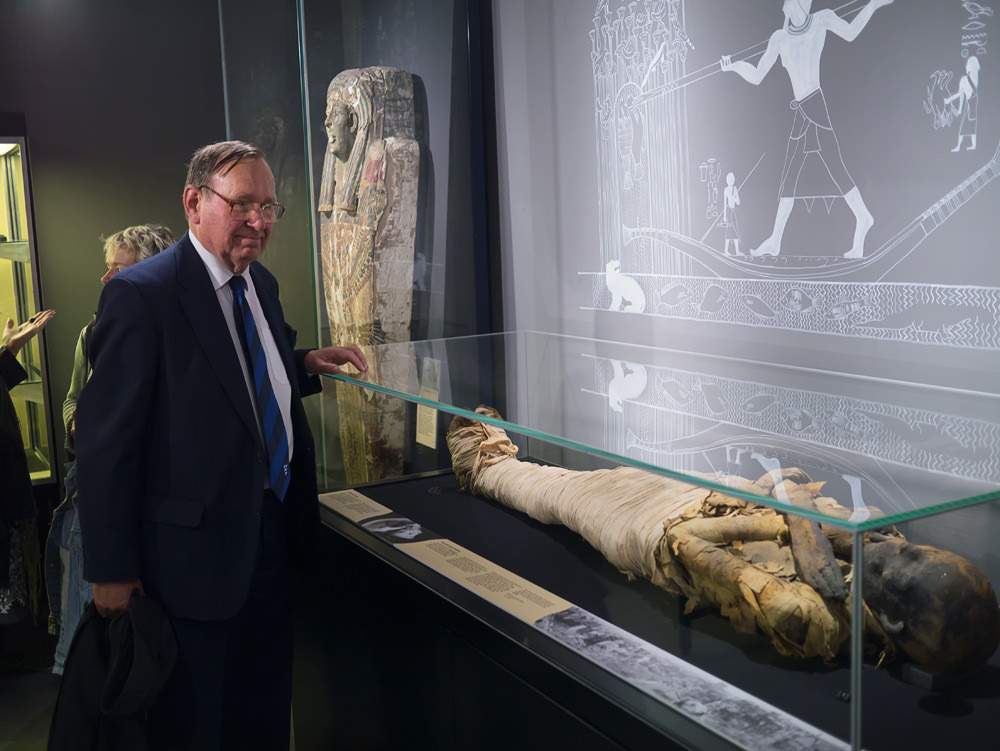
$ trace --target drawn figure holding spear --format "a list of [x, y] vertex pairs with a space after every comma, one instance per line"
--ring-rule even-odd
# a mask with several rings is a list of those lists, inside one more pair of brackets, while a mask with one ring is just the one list
[[[723, 56], [720, 62], [722, 71], [733, 71], [753, 85], [759, 85], [779, 58], [789, 75], [795, 99], [791, 103], [794, 114], [779, 190], [779, 202], [772, 235], [750, 253], [755, 256], [779, 254], [784, 230], [796, 199], [806, 199], [843, 197], [855, 215], [856, 223], [852, 247], [844, 256], [848, 258], [863, 257], [865, 236], [875, 222], [843, 161], [838, 140], [832, 126], [820, 82], [820, 64], [827, 32], [831, 32], [849, 42], [854, 40], [867, 24], [877, 9], [890, 4], [894, 0], [870, 0], [849, 23], [830, 8], [811, 13], [811, 0], [784, 0], [783, 9], [785, 20], [782, 28], [772, 34], [762, 55], [756, 66], [744, 60], [732, 61], [730, 56]], [[823, 174], [822, 184], [808, 177], [802, 168], [818, 158], [820, 165], [812, 165], [808, 174]]]

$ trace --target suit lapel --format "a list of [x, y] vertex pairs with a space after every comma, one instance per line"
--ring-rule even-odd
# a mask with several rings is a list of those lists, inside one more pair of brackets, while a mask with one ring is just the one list
[[250, 397], [229, 330], [219, 304], [217, 295], [202, 260], [186, 235], [178, 246], [177, 263], [178, 294], [181, 306], [188, 319], [199, 345], [235, 409], [255, 440], [259, 441], [259, 430]]
[[270, 292], [270, 287], [262, 280], [256, 263], [250, 265], [250, 273], [253, 279], [255, 290], [276, 345], [279, 351], [289, 382], [293, 384], [293, 393], [297, 393], [297, 381], [295, 377], [296, 371], [292, 346], [288, 340], [286, 327], [280, 307], [280, 302]]

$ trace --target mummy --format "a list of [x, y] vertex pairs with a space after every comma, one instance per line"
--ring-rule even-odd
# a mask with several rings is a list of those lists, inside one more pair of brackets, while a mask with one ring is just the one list
[[[856, 580], [851, 568], [852, 533], [679, 480], [628, 466], [580, 472], [516, 459], [517, 448], [501, 428], [456, 416], [449, 429], [447, 439], [456, 476], [464, 489], [522, 512], [543, 523], [563, 525], [577, 532], [629, 579], [641, 578], [686, 599], [686, 612], [707, 608], [721, 613], [739, 632], [762, 632], [781, 654], [835, 661], [850, 642], [850, 588]], [[864, 533], [863, 575], [865, 645], [870, 657], [881, 664], [903, 654], [930, 671], [962, 674], [988, 660], [1000, 641], [1000, 609], [988, 578], [968, 560], [947, 551], [907, 542], [895, 528]], [[822, 493], [822, 483], [813, 482], [800, 470], [786, 469], [754, 481], [730, 475], [701, 475], [714, 483], [846, 519], [850, 511]], [[479, 407], [478, 413], [499, 418], [493, 408]]]

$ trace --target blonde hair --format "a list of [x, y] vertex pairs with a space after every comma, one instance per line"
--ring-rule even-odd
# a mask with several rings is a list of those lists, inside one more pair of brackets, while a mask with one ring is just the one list
[[136, 262], [144, 260], [160, 252], [177, 241], [170, 229], [162, 225], [154, 224], [145, 224], [127, 227], [115, 233], [104, 240], [104, 251], [106, 259], [110, 259], [119, 247], [124, 247], [134, 254]]

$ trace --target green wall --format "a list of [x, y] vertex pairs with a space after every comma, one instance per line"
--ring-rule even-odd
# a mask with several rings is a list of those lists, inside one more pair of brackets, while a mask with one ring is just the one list
[[69, 0], [56, 4], [8, 0], [0, 14], [0, 111], [24, 113], [26, 119], [42, 303], [58, 312], [44, 333], [48, 355], [51, 408], [55, 417], [59, 472], [63, 461], [61, 406], [70, 378], [76, 337], [97, 307], [104, 267], [101, 238], [131, 224], [161, 222], [180, 235], [186, 228], [180, 200], [188, 158], [199, 145], [226, 138], [217, 7], [201, 0], [173, 0], [169, 3]]

